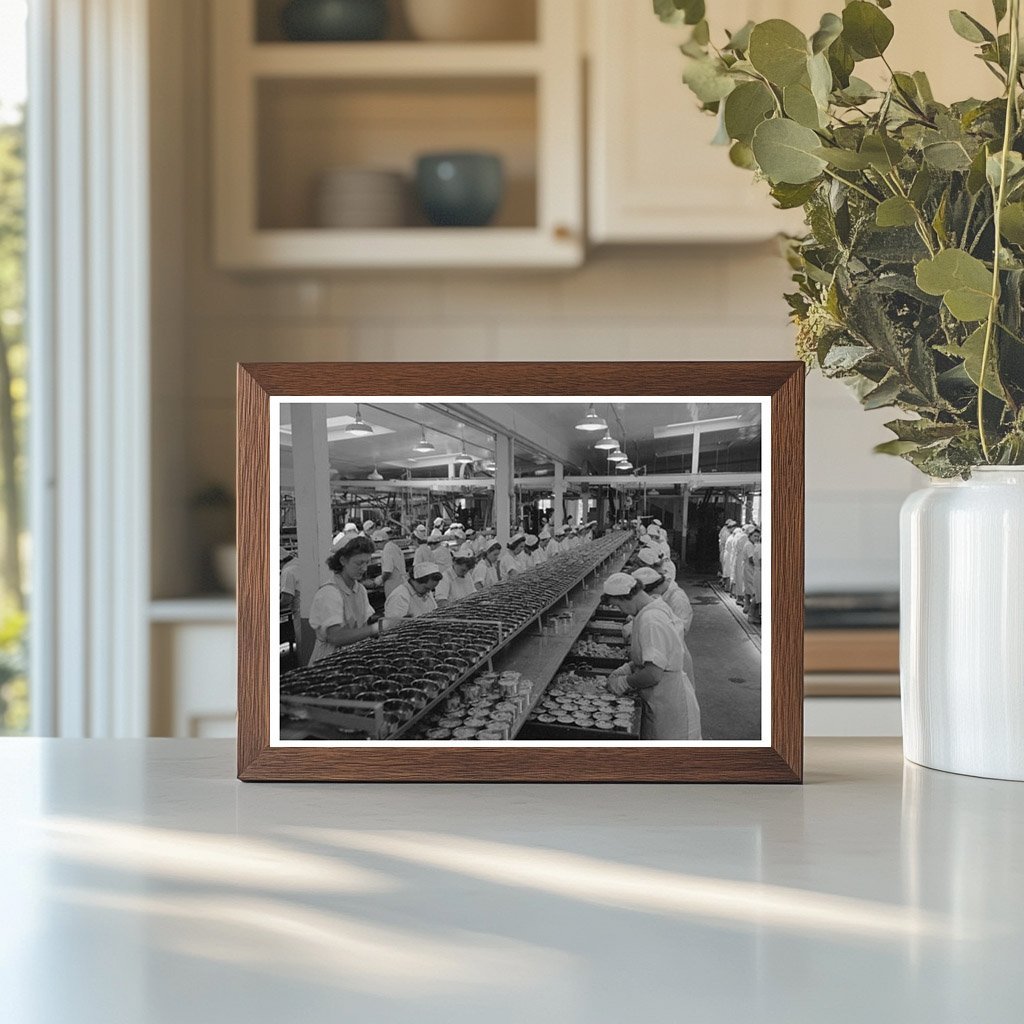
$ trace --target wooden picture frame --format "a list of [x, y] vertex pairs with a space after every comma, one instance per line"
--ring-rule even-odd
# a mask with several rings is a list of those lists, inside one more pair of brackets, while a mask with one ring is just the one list
[[[248, 781], [639, 782], [802, 782], [803, 733], [804, 367], [797, 361], [723, 362], [466, 363], [296, 363], [240, 364], [237, 371], [238, 619], [238, 778]], [[271, 744], [270, 656], [271, 517], [277, 497], [271, 493], [271, 406], [272, 397], [315, 396], [339, 402], [352, 395], [447, 395], [456, 392], [461, 395], [510, 397], [571, 396], [574, 402], [603, 401], [602, 396], [757, 396], [770, 408], [771, 525], [770, 548], [770, 735], [761, 746], [622, 747], [509, 745], [467, 746], [282, 747]]]

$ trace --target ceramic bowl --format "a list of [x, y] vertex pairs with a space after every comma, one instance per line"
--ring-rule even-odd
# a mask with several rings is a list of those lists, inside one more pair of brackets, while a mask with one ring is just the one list
[[293, 41], [368, 41], [382, 38], [387, 28], [388, 17], [387, 0], [290, 0], [282, 10], [281, 21], [282, 29], [286, 38]]
[[504, 174], [502, 159], [494, 154], [478, 152], [447, 152], [422, 155], [417, 161], [416, 174], [416, 189], [419, 200], [427, 219], [435, 226], [478, 227], [487, 225], [496, 215], [504, 195]]

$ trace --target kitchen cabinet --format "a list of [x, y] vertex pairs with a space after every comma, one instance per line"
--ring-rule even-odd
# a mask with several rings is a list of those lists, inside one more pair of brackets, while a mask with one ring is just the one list
[[[593, 243], [750, 241], [803, 230], [801, 211], [776, 211], [764, 183], [755, 183], [750, 173], [730, 164], [726, 148], [710, 145], [717, 123], [698, 110], [696, 101], [680, 80], [684, 63], [677, 46], [688, 37], [689, 27], [662, 25], [645, 0], [586, 0], [588, 31], [588, 214], [590, 239]], [[944, 101], [995, 94], [999, 84], [972, 55], [972, 46], [953, 33], [945, 9], [925, 0], [901, 0], [886, 11], [897, 29], [888, 56], [893, 67], [928, 71], [936, 97]], [[713, 39], [752, 20], [777, 17], [790, 20], [808, 34], [816, 29], [821, 13], [844, 5], [823, 0], [731, 0], [728, 4], [711, 0], [707, 4]], [[888, 75], [880, 60], [858, 64], [858, 75], [879, 85]], [[989, 0], [970, 0], [960, 6], [988, 24], [993, 20]]]
[[[484, 42], [425, 43], [402, 35], [374, 42], [293, 42], [280, 38], [274, 4], [258, 0], [220, 0], [211, 6], [213, 111], [212, 115], [214, 251], [217, 264], [227, 270], [368, 267], [537, 267], [578, 265], [583, 257], [582, 71], [578, 4], [561, 0], [518, 0], [536, 7], [534, 38]], [[313, 198], [325, 174], [338, 168], [399, 172], [410, 186], [419, 154], [458, 150], [494, 152], [502, 158], [506, 184], [503, 202], [492, 226], [473, 228], [429, 226], [410, 195], [400, 227], [355, 228], [320, 227]]]

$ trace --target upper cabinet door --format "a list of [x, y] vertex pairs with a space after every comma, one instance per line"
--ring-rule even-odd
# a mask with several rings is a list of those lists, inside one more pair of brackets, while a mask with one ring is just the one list
[[[776, 211], [765, 186], [729, 162], [727, 148], [710, 145], [716, 130], [715, 119], [699, 112], [696, 100], [680, 80], [685, 61], [677, 46], [688, 37], [689, 27], [663, 25], [653, 13], [651, 0], [585, 0], [589, 33], [589, 233], [592, 242], [709, 242], [765, 239], [781, 231], [798, 232], [804, 227], [800, 211]], [[928, 0], [900, 0], [885, 11], [897, 29], [887, 56], [897, 70], [926, 70], [937, 98], [943, 101], [998, 95], [998, 83], [973, 55], [973, 46], [955, 35], [948, 21], [947, 6], [961, 7], [990, 27], [993, 20], [991, 0], [967, 0], [949, 6]], [[737, 29], [747, 21], [784, 17], [809, 35], [817, 29], [822, 12], [841, 12], [846, 0], [710, 0], [707, 4], [713, 39], [722, 39], [724, 29]], [[880, 60], [859, 63], [857, 74], [875, 84], [887, 83], [888, 74]]]
[[[381, 267], [573, 267], [583, 261], [584, 244], [581, 38], [578, 5], [567, 0], [508, 0], [523, 11], [528, 28], [497, 38], [461, 40], [458, 25], [417, 39], [400, 18], [393, 18], [385, 39], [363, 42], [297, 42], [285, 38], [279, 21], [280, 0], [218, 0], [210, 6], [213, 37], [212, 60], [213, 241], [218, 266], [233, 269]], [[436, 161], [436, 178], [425, 182], [432, 201], [421, 196], [415, 177], [420, 156], [468, 152], [498, 155], [504, 183], [495, 186], [493, 166], [456, 157]], [[463, 193], [483, 192], [489, 207], [496, 192], [501, 199], [486, 226], [469, 226], [482, 216], [451, 197], [458, 187]], [[460, 174], [466, 181], [443, 185]]]
[[[587, 0], [589, 30], [589, 231], [592, 242], [704, 242], [766, 239], [781, 231], [799, 230], [803, 220], [797, 211], [776, 211], [764, 183], [754, 183], [751, 173], [730, 164], [727, 147], [710, 145], [716, 130], [715, 119], [699, 111], [697, 102], [681, 80], [684, 60], [677, 47], [689, 36], [689, 27], [663, 25], [653, 12], [650, 0]], [[720, 38], [724, 28], [737, 29], [749, 19], [791, 17], [806, 30], [817, 23], [817, 13], [800, 19], [794, 11], [801, 5], [819, 12], [825, 9], [822, 0], [791, 3], [780, 0], [731, 0], [727, 3], [708, 3], [713, 38]]]

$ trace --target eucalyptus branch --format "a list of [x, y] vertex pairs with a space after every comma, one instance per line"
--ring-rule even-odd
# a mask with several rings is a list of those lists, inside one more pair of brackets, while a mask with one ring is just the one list
[[880, 202], [879, 199], [855, 183], [841, 177], [830, 170], [826, 167], [823, 172], [829, 177], [863, 195], [877, 206]]
[[1016, 114], [1016, 94], [1019, 70], [1019, 28], [1020, 0], [1010, 0], [1009, 20], [1010, 54], [1005, 118], [998, 189], [995, 199], [993, 273], [988, 317], [986, 321], [978, 387], [978, 420], [980, 441], [986, 462], [991, 463], [991, 453], [984, 418], [984, 401], [986, 377], [991, 351], [993, 333], [997, 319], [1001, 263], [1002, 213], [1005, 200], [1008, 160], [1013, 135], [1012, 129]]

